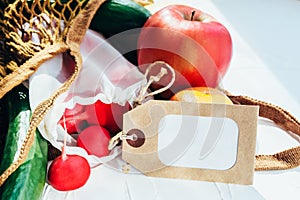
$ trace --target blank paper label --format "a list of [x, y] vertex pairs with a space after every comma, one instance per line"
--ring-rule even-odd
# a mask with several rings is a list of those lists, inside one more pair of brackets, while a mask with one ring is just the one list
[[168, 166], [173, 166], [191, 168], [213, 169], [220, 170], [225, 170], [231, 168], [235, 164], [237, 157], [238, 138], [239, 132], [237, 124], [233, 120], [228, 118], [196, 116], [178, 115], [167, 115], [160, 120], [158, 134], [158, 156], [162, 163]]

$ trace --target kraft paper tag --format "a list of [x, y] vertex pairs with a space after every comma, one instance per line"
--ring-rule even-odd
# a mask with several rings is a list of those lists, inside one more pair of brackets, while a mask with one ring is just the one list
[[258, 112], [258, 106], [250, 106], [214, 104], [192, 103], [173, 101], [163, 101], [151, 100], [126, 113], [123, 120], [123, 134], [132, 135], [134, 139], [128, 139], [123, 141], [122, 146], [122, 158], [136, 168], [146, 175], [156, 177], [173, 178], [242, 184], [250, 185], [253, 181], [255, 152]]

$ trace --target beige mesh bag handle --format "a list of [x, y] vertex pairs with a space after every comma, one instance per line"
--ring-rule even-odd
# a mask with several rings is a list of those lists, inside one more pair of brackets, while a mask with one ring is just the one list
[[[286, 131], [291, 132], [297, 135], [297, 137], [300, 136], [300, 122], [293, 116], [285, 110], [277, 106], [273, 105], [269, 103], [258, 100], [245, 96], [236, 96], [229, 94], [227, 95], [235, 104], [248, 105], [254, 105], [259, 106], [259, 116], [270, 119], [277, 125], [281, 128]], [[281, 170], [293, 168], [300, 166], [300, 146], [299, 146], [271, 155], [256, 155], [255, 164], [255, 170]]]
[[[25, 139], [22, 145], [19, 157], [8, 169], [6, 169], [0, 177], [0, 186], [4, 183], [7, 178], [25, 161], [33, 142], [34, 135], [37, 127], [47, 113], [53, 106], [55, 101], [59, 95], [67, 91], [76, 78], [82, 66], [82, 60], [79, 47], [82, 40], [88, 28], [93, 16], [104, 0], [96, 0], [84, 1], [70, 0], [63, 4], [59, 1], [52, 3], [49, 1], [40, 2], [39, 0], [33, 1], [33, 5], [29, 8], [27, 0], [20, 0], [8, 5], [5, 11], [1, 10], [4, 14], [1, 20], [1, 37], [5, 36], [8, 41], [6, 44], [9, 48], [19, 52], [10, 60], [0, 59], [1, 63], [0, 98], [13, 88], [29, 78], [39, 67], [43, 62], [62, 52], [69, 52], [76, 64], [74, 72], [64, 84], [48, 99], [39, 104], [32, 114], [29, 128]], [[40, 40], [40, 44], [34, 43], [27, 39], [28, 36]], [[65, 26], [64, 31], [60, 30], [60, 24], [62, 20]], [[22, 25], [27, 22], [30, 28], [27, 31]], [[55, 9], [55, 5], [61, 9], [62, 14]], [[66, 17], [64, 12], [68, 12], [69, 17]], [[74, 8], [74, 2], [76, 5]]]

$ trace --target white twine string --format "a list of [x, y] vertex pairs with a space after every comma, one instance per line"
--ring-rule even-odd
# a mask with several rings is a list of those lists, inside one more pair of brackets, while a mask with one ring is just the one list
[[[150, 72], [155, 66], [162, 65], [160, 72], [155, 76], [150, 76], [149, 80], [148, 81], [142, 88], [139, 95], [135, 101], [135, 105], [141, 105], [144, 99], [150, 96], [154, 96], [155, 95], [163, 92], [169, 89], [173, 84], [175, 80], [175, 72], [173, 68], [167, 63], [163, 61], [156, 61], [154, 62], [148, 66], [145, 72], [146, 79]], [[153, 82], [157, 82], [161, 80], [162, 78], [163, 77], [168, 74], [168, 69], [171, 73], [172, 80], [165, 86], [159, 89], [147, 94], [147, 91], [150, 86]]]
[[[154, 67], [158, 65], [162, 65], [160, 72], [155, 76], [150, 76], [149, 80], [148, 81], [141, 89], [139, 95], [135, 101], [134, 103], [134, 107], [135, 107], [142, 104], [145, 98], [161, 93], [169, 89], [173, 84], [175, 80], [175, 72], [173, 68], [168, 64], [166, 62], [160, 61], [156, 61], [154, 62], [148, 66], [145, 72], [146, 79], [150, 72]], [[153, 82], [157, 82], [161, 80], [164, 76], [168, 74], [168, 69], [171, 73], [172, 78], [168, 84], [168, 85], [152, 92], [148, 93], [147, 92], [148, 89]], [[136, 140], [136, 136], [132, 135], [133, 136], [128, 136], [121, 131], [116, 135], [112, 138], [111, 138], [109, 142], [108, 149], [111, 150], [122, 140], [126, 140], [127, 139], [132, 140]]]

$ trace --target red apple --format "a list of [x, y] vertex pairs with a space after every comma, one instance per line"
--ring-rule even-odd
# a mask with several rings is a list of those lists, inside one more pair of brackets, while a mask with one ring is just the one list
[[[175, 82], [168, 92], [164, 94], [164, 98], [169, 98], [175, 93], [185, 88], [202, 86], [211, 87], [216, 87], [219, 83], [227, 70], [232, 56], [232, 42], [231, 37], [228, 31], [224, 26], [211, 16], [195, 8], [182, 5], [170, 5], [151, 15], [144, 25], [140, 34], [138, 42], [138, 60], [140, 70], [144, 73], [149, 64], [159, 60], [164, 61], [173, 67], [176, 73], [176, 78]], [[167, 85], [172, 78], [168, 76], [154, 85], [152, 85], [153, 89]], [[151, 75], [159, 72], [154, 70]]]

